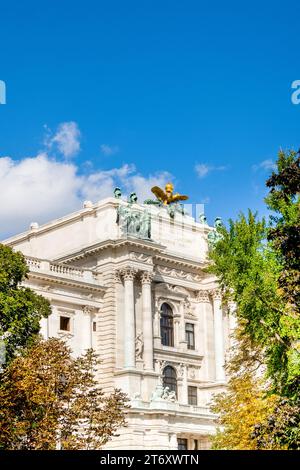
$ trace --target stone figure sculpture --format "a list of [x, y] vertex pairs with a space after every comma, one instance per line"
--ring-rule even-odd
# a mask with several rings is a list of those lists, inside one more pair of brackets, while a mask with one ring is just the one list
[[214, 230], [209, 233], [207, 237], [209, 246], [212, 247], [219, 241], [223, 238], [223, 236], [220, 232], [219, 229], [223, 226], [222, 219], [219, 217], [218, 216], [215, 220], [214, 226]]
[[[120, 225], [124, 235], [136, 237], [137, 238], [151, 240], [151, 216], [147, 210], [140, 211], [132, 208], [133, 201], [126, 206], [122, 205], [118, 206], [117, 211], [117, 218], [116, 222]], [[134, 201], [134, 195], [133, 198]]]
[[114, 196], [116, 199], [120, 199], [122, 195], [121, 189], [118, 187], [117, 186], [114, 190]]
[[175, 391], [170, 391], [169, 387], [163, 387], [163, 385], [162, 384], [158, 384], [153, 392], [151, 396], [151, 401], [165, 401], [174, 403], [176, 400], [176, 395]]
[[136, 204], [138, 202], [138, 198], [136, 193], [135, 192], [131, 192], [129, 196], [129, 204]]
[[208, 225], [207, 223], [207, 219], [204, 213], [201, 213], [199, 217], [199, 223], [204, 225]]
[[139, 331], [136, 337], [135, 343], [136, 359], [142, 359], [143, 357], [144, 342], [143, 341], [143, 335], [142, 331]]

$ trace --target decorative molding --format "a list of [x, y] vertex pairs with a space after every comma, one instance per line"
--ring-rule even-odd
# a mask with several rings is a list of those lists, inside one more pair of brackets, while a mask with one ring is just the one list
[[197, 301], [203, 303], [210, 303], [210, 295], [209, 291], [205, 290], [200, 290], [197, 292], [196, 299]]
[[63, 331], [61, 330], [57, 332], [57, 336], [62, 340], [66, 341], [72, 339], [74, 337], [74, 333], [66, 331]]
[[86, 305], [84, 307], [83, 305], [82, 311], [84, 315], [92, 315], [90, 314], [94, 313], [94, 308], [90, 306]]
[[163, 266], [156, 265], [155, 269], [156, 273], [166, 276], [173, 277], [173, 278], [195, 282], [200, 282], [202, 278], [203, 277], [199, 274], [192, 273], [185, 271], [173, 268], [171, 268]]
[[117, 283], [122, 283], [122, 279], [121, 278], [122, 274], [119, 270], [115, 270], [117, 271], [114, 271], [114, 282]]
[[129, 255], [129, 258], [134, 261], [139, 262], [144, 264], [153, 265], [153, 261], [152, 256], [145, 255], [144, 253], [131, 252]]
[[99, 286], [101, 285], [87, 283], [80, 280], [74, 280], [67, 278], [61, 278], [54, 275], [53, 273], [49, 272], [49, 274], [44, 272], [43, 273], [34, 271], [30, 271], [28, 274], [28, 279], [38, 280], [42, 280], [47, 283], [51, 282], [55, 284], [71, 287], [80, 290], [84, 290], [92, 292], [98, 292], [104, 294], [106, 290], [106, 286]]
[[182, 301], [180, 302], [180, 306], [181, 305], [183, 309], [183, 313], [184, 317], [189, 317], [194, 319], [198, 316], [195, 313], [195, 305], [194, 305], [189, 297], [187, 297]]
[[157, 365], [158, 371], [160, 375], [160, 377], [162, 377], [164, 368], [166, 367], [167, 363], [167, 361], [163, 360], [155, 360], [155, 362]]
[[196, 377], [196, 368], [192, 366], [189, 366], [188, 369], [188, 378], [192, 379], [193, 381]]
[[141, 274], [141, 280], [142, 284], [151, 284], [153, 277], [153, 273], [147, 271], [143, 271]]
[[130, 266], [124, 268], [120, 271], [123, 278], [125, 280], [129, 280], [133, 281], [137, 273], [137, 270]]
[[177, 375], [179, 379], [182, 379], [184, 377], [185, 371], [187, 366], [185, 364], [181, 363], [180, 364], [176, 366]]
[[217, 300], [222, 300], [222, 296], [221, 291], [220, 289], [212, 289], [210, 292], [210, 294], [214, 301]]

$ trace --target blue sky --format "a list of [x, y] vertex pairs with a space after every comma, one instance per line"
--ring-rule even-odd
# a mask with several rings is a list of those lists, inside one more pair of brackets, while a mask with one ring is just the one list
[[0, 0], [1, 15], [0, 42], [0, 80], [5, 81], [7, 89], [7, 105], [0, 105], [0, 156], [1, 236], [25, 228], [32, 221], [42, 222], [80, 207], [84, 198], [95, 200], [108, 194], [115, 183], [123, 185], [125, 192], [136, 188], [144, 197], [145, 189], [155, 182], [162, 184], [172, 175], [177, 190], [189, 195], [192, 203], [205, 202], [206, 216], [211, 223], [220, 214], [225, 220], [250, 207], [263, 212], [264, 182], [280, 147], [299, 149], [300, 106], [291, 103], [291, 83], [300, 78], [299, 19], [299, 1], [177, 1], [158, 0], [60, 1], [56, 0], [5, 2]]

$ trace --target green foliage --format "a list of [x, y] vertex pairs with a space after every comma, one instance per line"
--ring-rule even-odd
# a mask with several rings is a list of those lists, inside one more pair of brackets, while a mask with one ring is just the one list
[[[299, 153], [293, 152], [285, 153], [280, 151], [276, 169], [266, 183], [270, 191], [265, 203], [272, 212], [269, 226], [249, 210], [248, 215], [240, 214], [236, 221], [230, 220], [228, 230], [224, 227], [219, 229], [223, 237], [210, 251], [211, 264], [209, 271], [217, 275], [225, 298], [235, 301], [237, 307], [236, 314], [240, 326], [239, 341], [246, 343], [255, 351], [254, 358], [258, 350], [259, 355], [267, 369], [267, 376], [270, 380], [272, 387], [271, 391], [284, 398], [269, 419], [257, 427], [262, 448], [299, 448], [300, 423], [296, 415], [299, 411], [300, 379], [300, 306], [299, 302], [300, 290], [300, 211], [299, 200], [300, 182]], [[238, 366], [244, 369], [251, 354], [247, 354], [245, 358], [241, 353], [233, 359], [236, 371]], [[271, 436], [269, 441], [265, 434]]]
[[280, 267], [275, 255], [266, 243], [267, 229], [265, 221], [257, 221], [257, 215], [249, 211], [247, 217], [241, 213], [236, 221], [230, 220], [228, 231], [224, 226], [221, 230], [223, 236], [210, 253], [210, 257], [213, 263], [208, 270], [217, 275], [224, 294], [224, 299], [230, 299], [236, 302], [238, 319], [243, 320], [244, 332], [249, 338], [253, 345], [265, 347], [267, 364], [270, 369], [270, 373], [274, 373], [274, 367], [281, 369], [280, 363], [286, 359], [282, 355], [282, 343], [277, 334], [282, 313], [284, 312], [284, 304], [278, 292], [278, 279], [280, 272]]
[[281, 448], [291, 450], [300, 450], [300, 400], [295, 401], [284, 399], [278, 402], [272, 411], [264, 421], [255, 425], [252, 435], [253, 440], [257, 443], [257, 448], [260, 449]]
[[32, 344], [38, 333], [40, 328], [40, 318], [48, 316], [51, 312], [49, 302], [43, 297], [38, 295], [28, 288], [21, 286], [22, 281], [27, 277], [28, 269], [24, 257], [20, 252], [15, 252], [9, 247], [0, 244], [0, 335], [3, 339], [6, 349], [6, 361], [8, 362], [23, 348]]
[[266, 200], [268, 207], [277, 214], [271, 216], [271, 226], [268, 232], [268, 238], [282, 265], [282, 270], [279, 281], [279, 284], [282, 290], [282, 294], [286, 301], [293, 305], [299, 314], [300, 308], [300, 204], [299, 200], [300, 184], [300, 155], [293, 152], [286, 154], [280, 151], [277, 165], [279, 170], [273, 173], [267, 182], [270, 192]]

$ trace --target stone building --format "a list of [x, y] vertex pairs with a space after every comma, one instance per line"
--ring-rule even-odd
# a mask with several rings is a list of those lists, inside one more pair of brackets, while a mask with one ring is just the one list
[[40, 226], [34, 222], [28, 231], [9, 238], [4, 243], [25, 254], [30, 271], [26, 285], [51, 300], [52, 316], [41, 321], [41, 331], [45, 338], [58, 337], [65, 339], [77, 356], [92, 346], [102, 359], [98, 379], [107, 393], [115, 387], [123, 389], [131, 398], [131, 407], [127, 416], [128, 427], [120, 430], [119, 435], [107, 444], [107, 449], [204, 449], [209, 447], [209, 437], [215, 430], [214, 417], [207, 406], [212, 395], [225, 387], [224, 356], [229, 344], [229, 333], [233, 325], [231, 316], [226, 309], [222, 309], [220, 293], [215, 279], [202, 270], [207, 264], [207, 236], [215, 230], [204, 223], [198, 223], [191, 217], [175, 210], [175, 214], [164, 206], [138, 205], [135, 197], [126, 202], [117, 196], [95, 203], [85, 202], [82, 210]]

